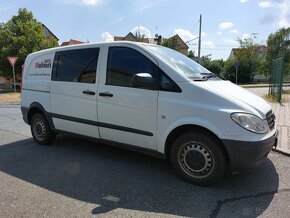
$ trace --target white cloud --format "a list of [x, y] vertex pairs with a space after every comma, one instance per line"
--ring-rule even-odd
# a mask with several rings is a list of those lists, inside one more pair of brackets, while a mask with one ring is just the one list
[[108, 32], [105, 32], [101, 34], [101, 37], [102, 41], [106, 42], [110, 42], [114, 41], [114, 39], [112, 35]]
[[195, 35], [188, 30], [183, 29], [181, 28], [177, 29], [175, 29], [174, 32], [174, 34], [178, 34], [182, 39], [185, 43], [186, 42], [198, 37], [199, 36]]
[[222, 35], [222, 32], [220, 31], [216, 33], [218, 34], [216, 35]]
[[273, 7], [273, 5], [271, 1], [266, 0], [262, 0], [258, 2], [258, 7], [262, 8], [266, 8]]
[[249, 1], [250, 0], [240, 0], [240, 3], [245, 3]]
[[201, 42], [203, 48], [214, 48], [215, 46], [213, 42], [211, 41], [202, 40], [202, 44]]
[[[152, 2], [147, 3], [149, 4], [144, 4], [143, 2], [142, 7], [137, 7], [139, 8], [131, 13], [126, 13], [126, 15], [121, 16], [113, 20], [106, 25], [110, 25], [118, 23], [122, 21], [126, 18], [135, 16], [140, 13], [151, 8], [152, 7], [153, 7], [157, 4], [162, 2], [163, 1], [165, 0], [156, 0]], [[103, 0], [82, 0], [85, 1], [98, 1], [103, 2]]]
[[229, 32], [233, 34], [238, 34], [240, 32], [236, 29], [231, 30]]
[[252, 36], [246, 33], [242, 35], [242, 40], [248, 39], [252, 38]]
[[280, 14], [281, 16], [278, 24], [280, 28], [285, 27], [285, 28], [290, 27], [290, 0], [284, 0], [283, 3], [282, 3], [278, 6], [280, 10]]
[[102, 3], [103, 0], [82, 0], [82, 2], [86, 5], [97, 5], [101, 3]]
[[[199, 40], [195, 38], [199, 37], [191, 32], [191, 31], [180, 28], [174, 30], [174, 34], [178, 34], [184, 42], [187, 42], [191, 40], [196, 39], [192, 43], [196, 42]], [[202, 46], [204, 48], [214, 48], [215, 46], [213, 42], [208, 40], [201, 40]], [[202, 32], [201, 35], [203, 37], [205, 37], [209, 34], [205, 32]]]
[[140, 33], [140, 34], [145, 36], [147, 38], [152, 38], [151, 35], [151, 34], [150, 30], [145, 27], [141, 26], [137, 26], [135, 27], [130, 31], [134, 34], [139, 33]]
[[219, 29], [226, 29], [234, 27], [234, 24], [230, 22], [224, 22], [220, 24], [219, 25]]
[[290, 0], [271, 0], [273, 1], [267, 0], [259, 0], [258, 3], [258, 7], [263, 8], [271, 8], [273, 9], [266, 11], [268, 12], [265, 16], [261, 18], [260, 22], [263, 24], [269, 24], [276, 23], [276, 25], [280, 28], [284, 27], [286, 28], [290, 26]]
[[148, 2], [150, 3], [144, 5], [134, 12], [133, 15], [137, 14], [141, 12], [149, 9], [159, 3], [163, 1], [164, 0], [154, 0], [156, 1]]

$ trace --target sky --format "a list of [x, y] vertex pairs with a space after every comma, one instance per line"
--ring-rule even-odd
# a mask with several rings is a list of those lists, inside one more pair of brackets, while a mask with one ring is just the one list
[[[212, 59], [227, 59], [232, 48], [238, 47], [238, 38], [252, 38], [255, 43], [260, 43], [265, 44], [269, 34], [276, 32], [280, 27], [290, 27], [290, 0], [221, 0], [217, 1], [211, 0], [107, 0], [6, 0], [0, 0], [0, 22], [7, 22], [13, 15], [17, 15], [18, 8], [25, 8], [33, 12], [34, 17], [47, 26], [59, 39], [59, 43], [73, 39], [88, 42], [112, 41], [114, 36], [124, 36], [131, 32], [138, 31], [148, 37], [154, 37], [157, 33], [166, 39], [178, 33], [185, 42], [197, 38], [199, 29], [199, 17], [202, 13], [201, 56], [207, 55]], [[188, 42], [189, 47], [197, 56], [198, 39]]]

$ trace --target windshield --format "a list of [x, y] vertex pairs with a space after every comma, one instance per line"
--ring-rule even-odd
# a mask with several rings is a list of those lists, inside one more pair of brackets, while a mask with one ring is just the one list
[[174, 50], [170, 49], [166, 47], [151, 45], [145, 45], [147, 49], [148, 49], [165, 62], [167, 63], [173, 68], [181, 74], [185, 76], [190, 79], [197, 80], [206, 80], [210, 78], [217, 78], [217, 76], [205, 68], [186, 56]]

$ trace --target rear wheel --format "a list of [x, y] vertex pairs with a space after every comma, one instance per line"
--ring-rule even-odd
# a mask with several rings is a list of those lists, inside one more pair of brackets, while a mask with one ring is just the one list
[[38, 113], [34, 115], [33, 116], [31, 120], [31, 129], [32, 135], [34, 139], [38, 144], [43, 145], [48, 145], [52, 143], [55, 138], [55, 134], [51, 129], [45, 117], [41, 114]]
[[216, 183], [221, 179], [224, 174], [225, 170], [225, 156], [223, 151], [220, 146], [218, 141], [208, 134], [204, 132], [188, 132], [178, 137], [174, 142], [172, 146], [171, 153], [171, 162], [178, 175], [188, 182], [200, 185], [210, 185]]

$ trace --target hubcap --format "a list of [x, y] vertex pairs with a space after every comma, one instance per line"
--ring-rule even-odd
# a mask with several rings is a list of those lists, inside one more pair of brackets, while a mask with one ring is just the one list
[[41, 141], [45, 138], [46, 132], [46, 130], [45, 125], [43, 121], [39, 119], [38, 119], [34, 121], [33, 127], [33, 131], [36, 138], [40, 141]]
[[179, 160], [182, 167], [184, 171], [188, 174], [193, 177], [197, 177], [199, 178], [207, 176], [212, 170], [214, 165], [214, 162], [211, 154], [202, 144], [194, 143], [190, 143], [192, 144], [185, 145], [181, 150], [179, 156]]

